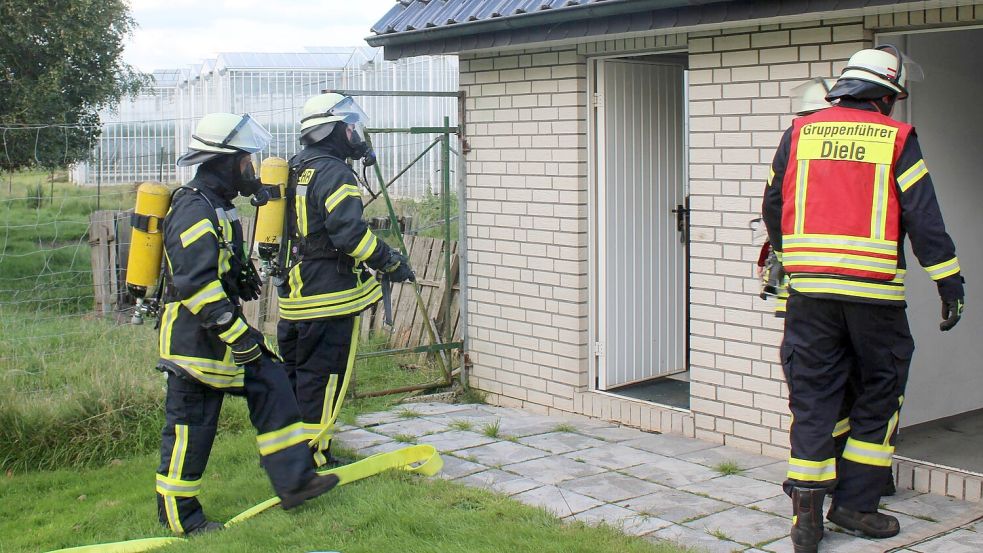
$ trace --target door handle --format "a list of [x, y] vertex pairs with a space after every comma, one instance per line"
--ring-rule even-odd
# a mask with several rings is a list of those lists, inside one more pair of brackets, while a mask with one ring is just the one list
[[685, 244], [687, 241], [687, 226], [690, 210], [681, 204], [678, 204], [675, 209], [670, 210], [672, 213], [676, 214], [676, 219], [677, 231], [680, 235], [680, 243]]

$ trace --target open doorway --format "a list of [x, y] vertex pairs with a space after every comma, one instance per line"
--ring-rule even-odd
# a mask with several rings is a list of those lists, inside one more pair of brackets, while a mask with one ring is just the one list
[[688, 347], [688, 225], [686, 191], [686, 56], [677, 53], [592, 60], [591, 71], [591, 269], [591, 302], [593, 347], [592, 376], [597, 390], [688, 410], [689, 406]]
[[[915, 125], [927, 165], [932, 176], [948, 231], [955, 241], [971, 309], [983, 286], [983, 220], [978, 212], [983, 202], [983, 158], [979, 152], [979, 129], [983, 128], [983, 109], [977, 100], [983, 97], [983, 75], [979, 71], [978, 53], [983, 47], [983, 28], [963, 28], [878, 37], [878, 42], [895, 44], [921, 65], [925, 74], [924, 81], [911, 83], [910, 99], [899, 103], [900, 111], [894, 115]], [[983, 394], [979, 379], [983, 371], [983, 342], [980, 338], [979, 316], [971, 310], [956, 328], [946, 333], [939, 332], [940, 307], [936, 286], [920, 268], [909, 246], [906, 253], [909, 269], [906, 278], [908, 313], [916, 350], [911, 367], [900, 427], [897, 454], [905, 457], [983, 474], [983, 441], [978, 440], [983, 426]]]

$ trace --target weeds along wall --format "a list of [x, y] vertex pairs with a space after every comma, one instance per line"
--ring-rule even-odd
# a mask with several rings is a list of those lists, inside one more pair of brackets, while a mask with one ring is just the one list
[[[194, 168], [176, 168], [175, 161], [186, 149], [195, 125], [204, 114], [217, 111], [251, 114], [273, 134], [273, 142], [260, 156], [290, 157], [298, 151], [299, 121], [305, 100], [325, 90], [420, 91], [458, 91], [457, 56], [430, 56], [386, 62], [379, 48], [313, 48], [301, 53], [225, 53], [186, 68], [154, 71], [152, 86], [115, 109], [102, 112], [102, 134], [88, 161], [71, 167], [71, 181], [84, 186], [114, 185], [145, 181], [182, 182], [192, 178]], [[446, 114], [457, 125], [458, 107], [456, 98], [414, 98], [383, 96], [358, 96], [358, 100], [370, 118], [371, 128], [394, 128], [441, 125]], [[384, 174], [391, 177], [410, 163], [436, 136], [381, 133], [373, 140]], [[392, 191], [394, 196], [419, 198], [428, 193], [439, 193], [440, 171], [439, 153], [436, 149], [415, 165]]]

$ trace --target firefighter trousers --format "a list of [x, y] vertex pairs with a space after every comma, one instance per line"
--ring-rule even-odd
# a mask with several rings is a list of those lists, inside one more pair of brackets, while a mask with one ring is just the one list
[[[340, 412], [351, 374], [358, 343], [359, 316], [301, 321], [281, 320], [278, 325], [278, 336], [279, 348], [310, 439], [314, 439], [324, 427], [332, 427]], [[331, 436], [330, 429], [315, 446], [314, 461], [319, 467], [327, 462]]]
[[315, 476], [312, 457], [307, 445], [303, 427], [287, 376], [280, 364], [265, 355], [260, 361], [245, 367], [244, 388], [226, 392], [216, 390], [184, 376], [169, 372], [165, 404], [166, 416], [162, 436], [161, 459], [156, 478], [158, 516], [161, 522], [177, 534], [183, 534], [194, 530], [206, 522], [198, 497], [201, 487], [201, 481], [215, 437], [219, 415], [225, 394], [245, 395], [251, 422], [258, 432], [257, 439], [262, 464], [278, 496], [300, 488]]
[[886, 306], [815, 298], [793, 293], [789, 299], [781, 357], [789, 392], [789, 403], [793, 418], [790, 432], [791, 450], [785, 490], [790, 495], [792, 487], [825, 488], [832, 492], [834, 504], [862, 512], [876, 511], [881, 492], [890, 477], [896, 431], [914, 345], [903, 306]]

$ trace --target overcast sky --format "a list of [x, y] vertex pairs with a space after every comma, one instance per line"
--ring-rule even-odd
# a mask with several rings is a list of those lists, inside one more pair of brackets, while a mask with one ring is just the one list
[[365, 46], [364, 38], [370, 35], [370, 27], [394, 5], [395, 0], [131, 0], [131, 14], [139, 26], [133, 33], [124, 50], [124, 60], [142, 71], [182, 67], [223, 51], [238, 52], [301, 52], [305, 46]]

